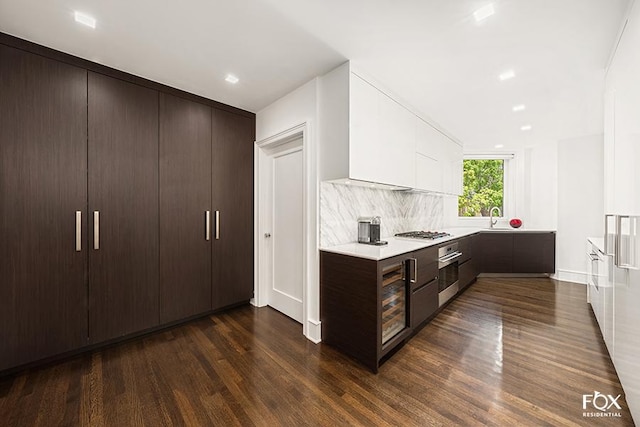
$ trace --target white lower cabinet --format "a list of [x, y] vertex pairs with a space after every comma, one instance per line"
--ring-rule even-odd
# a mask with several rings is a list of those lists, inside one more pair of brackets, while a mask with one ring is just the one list
[[591, 305], [602, 335], [611, 357], [613, 358], [614, 354], [614, 293], [612, 263], [612, 257], [604, 254], [603, 249], [587, 240], [587, 257], [588, 287], [587, 293], [588, 297], [588, 301]]

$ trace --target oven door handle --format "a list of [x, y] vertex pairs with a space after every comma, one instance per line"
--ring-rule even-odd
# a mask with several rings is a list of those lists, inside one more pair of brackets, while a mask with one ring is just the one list
[[457, 251], [439, 259], [439, 263], [446, 263], [455, 259], [463, 255], [463, 253], [458, 251]]

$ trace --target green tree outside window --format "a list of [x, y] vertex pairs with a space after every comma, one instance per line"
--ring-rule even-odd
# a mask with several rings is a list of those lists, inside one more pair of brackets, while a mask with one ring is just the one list
[[489, 211], [494, 206], [498, 206], [503, 213], [504, 195], [504, 160], [492, 159], [494, 160], [466, 159], [463, 163], [463, 193], [459, 198], [458, 204], [460, 217], [476, 217], [489, 216]]

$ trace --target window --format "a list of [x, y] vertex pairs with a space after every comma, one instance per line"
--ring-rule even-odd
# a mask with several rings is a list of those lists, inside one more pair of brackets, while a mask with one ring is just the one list
[[463, 164], [463, 193], [458, 200], [458, 217], [488, 217], [492, 207], [499, 207], [502, 216], [506, 216], [505, 211], [506, 202], [505, 197], [506, 180], [509, 161], [514, 155], [492, 155], [485, 155], [465, 156]]

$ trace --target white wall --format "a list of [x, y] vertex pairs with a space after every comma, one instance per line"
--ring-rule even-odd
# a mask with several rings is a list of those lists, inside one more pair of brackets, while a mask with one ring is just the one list
[[261, 110], [256, 115], [256, 140], [259, 141], [270, 137], [307, 121], [315, 122], [317, 115], [317, 79], [314, 79], [292, 92]]
[[603, 236], [603, 216], [604, 212], [603, 189], [603, 135], [592, 135], [558, 142], [558, 229], [556, 246], [557, 250], [558, 279], [586, 282], [585, 270], [586, 266], [585, 244], [587, 237]]
[[523, 221], [528, 228], [549, 229], [556, 230], [558, 226], [558, 217], [559, 213], [557, 207], [558, 196], [557, 183], [558, 174], [557, 143], [549, 142], [530, 147], [524, 148], [524, 164], [521, 172], [523, 176], [523, 186], [521, 191], [523, 198]]
[[[256, 115], [256, 138], [258, 142], [278, 135], [302, 124], [306, 124], [306, 129], [304, 137], [305, 187], [305, 216], [308, 229], [306, 233], [305, 285], [303, 315], [303, 332], [307, 338], [318, 343], [321, 339], [320, 310], [319, 268], [318, 240], [319, 232], [319, 184], [317, 178], [318, 164], [317, 159], [318, 79], [314, 79], [260, 111]], [[256, 268], [256, 274], [260, 270]]]

